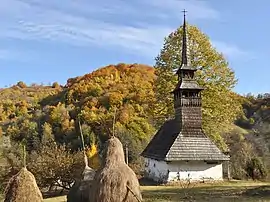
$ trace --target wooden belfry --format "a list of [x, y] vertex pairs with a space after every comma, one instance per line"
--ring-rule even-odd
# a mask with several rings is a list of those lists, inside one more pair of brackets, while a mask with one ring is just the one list
[[182, 56], [181, 65], [179, 69], [178, 69], [176, 73], [178, 76], [178, 82], [173, 92], [174, 98], [175, 118], [180, 122], [181, 126], [185, 128], [190, 127], [195, 127], [200, 128], [202, 120], [201, 119], [202, 115], [201, 114], [201, 92], [203, 88], [199, 86], [197, 82], [194, 77], [194, 73], [198, 70], [192, 66], [188, 56], [187, 32], [186, 19], [186, 10], [184, 10], [183, 34], [182, 43]]
[[[218, 165], [223, 161], [229, 160], [229, 157], [223, 154], [211, 140], [205, 134], [202, 128], [202, 108], [201, 110], [202, 102], [201, 93], [203, 89], [197, 82], [195, 78], [195, 73], [197, 70], [190, 62], [189, 57], [186, 16], [186, 10], [183, 10], [184, 15], [181, 52], [181, 64], [176, 73], [178, 77], [178, 81], [173, 91], [174, 99], [175, 118], [167, 121], [164, 123], [145, 149], [142, 154], [145, 158], [147, 162], [152, 163], [153, 167], [146, 166], [146, 170], [151, 178], [160, 178], [156, 175], [156, 171], [161, 169], [156, 169], [156, 164], [162, 161], [170, 169], [171, 164], [177, 165], [177, 169], [179, 170], [183, 169], [183, 162], [190, 162], [191, 173], [199, 167], [193, 168], [192, 167], [195, 162], [203, 167], [205, 162], [214, 162]], [[171, 171], [168, 169], [168, 175], [174, 175], [176, 171]], [[204, 171], [200, 171], [204, 176]], [[170, 180], [168, 176], [167, 180]]]

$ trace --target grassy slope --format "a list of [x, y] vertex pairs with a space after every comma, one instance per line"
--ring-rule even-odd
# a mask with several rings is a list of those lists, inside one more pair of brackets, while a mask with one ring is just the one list
[[[213, 184], [201, 184], [189, 189], [184, 189], [178, 186], [142, 186], [143, 197], [145, 202], [164, 202], [195, 201], [243, 201], [270, 201], [270, 183], [246, 182], [229, 182], [231, 183]], [[47, 199], [45, 199], [45, 202], [66, 202], [66, 196]]]

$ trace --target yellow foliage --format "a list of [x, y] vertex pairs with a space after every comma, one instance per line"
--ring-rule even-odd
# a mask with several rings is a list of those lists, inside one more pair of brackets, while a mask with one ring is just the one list
[[88, 158], [90, 158], [94, 156], [96, 153], [97, 155], [98, 150], [97, 152], [97, 147], [94, 143], [89, 150], [88, 148], [87, 154]]
[[101, 160], [98, 154], [95, 155], [91, 158], [89, 160], [89, 166], [94, 169], [96, 170], [100, 168], [101, 164]]
[[86, 154], [89, 160], [89, 166], [94, 169], [98, 169], [99, 168], [101, 164], [101, 160], [99, 156], [97, 146], [94, 144], [93, 144], [90, 149], [89, 148], [86, 152]]

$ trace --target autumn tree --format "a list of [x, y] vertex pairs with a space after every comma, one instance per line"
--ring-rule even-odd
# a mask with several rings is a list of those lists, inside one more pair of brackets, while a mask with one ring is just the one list
[[41, 149], [38, 151], [37, 155], [31, 155], [31, 161], [28, 166], [35, 176], [40, 186], [43, 187], [52, 186], [50, 185], [56, 184], [61, 187], [69, 189], [74, 180], [78, 178], [83, 169], [83, 157], [82, 152], [72, 152], [67, 148], [63, 145], [58, 145], [55, 143], [50, 143], [52, 144], [43, 145]]
[[75, 132], [74, 127], [74, 120], [70, 118], [69, 111], [68, 107], [66, 107], [65, 103], [60, 103], [60, 102], [55, 106], [50, 106], [48, 110], [48, 121], [51, 125], [53, 130], [52, 131], [57, 141], [57, 142], [64, 143], [65, 143], [66, 139], [66, 138], [70, 138], [74, 133]]
[[10, 137], [12, 141], [19, 142], [25, 141], [27, 144], [27, 150], [32, 151], [30, 150], [36, 149], [39, 147], [40, 139], [39, 137], [37, 123], [28, 119], [19, 118], [16, 122], [12, 123], [8, 126], [6, 131], [6, 135]]
[[[84, 167], [83, 164], [83, 155], [81, 151], [73, 152], [64, 145], [57, 145], [55, 142], [51, 142], [47, 144], [42, 144], [38, 150], [34, 152], [28, 152], [27, 159], [27, 168], [34, 174], [38, 184], [41, 188], [46, 188], [55, 184], [61, 187], [69, 189], [74, 180], [79, 177]], [[13, 142], [11, 147], [5, 149], [4, 157], [7, 161], [8, 165], [11, 169], [7, 172], [7, 177], [11, 177], [13, 175], [18, 172], [23, 164], [23, 158], [22, 153], [20, 149], [20, 144]]]
[[19, 86], [21, 88], [26, 88], [27, 86], [23, 81], [19, 81], [17, 84], [17, 86]]
[[[139, 144], [131, 144], [131, 150], [136, 150], [138, 147], [137, 152], [138, 155], [142, 150], [142, 146], [138, 145], [149, 141], [150, 137], [154, 134], [154, 129], [150, 121], [151, 119], [150, 106], [154, 99], [153, 84], [155, 75], [154, 74], [154, 68], [144, 65], [132, 64], [134, 65], [122, 64], [111, 65], [97, 70], [80, 78], [80, 80], [73, 83], [70, 81], [70, 86], [67, 92], [67, 104], [73, 103], [75, 105], [79, 108], [79, 112], [82, 119], [82, 123], [87, 124], [102, 143], [111, 135], [113, 127], [113, 120], [115, 115], [115, 131], [121, 130], [126, 132], [127, 139], [132, 139]], [[131, 162], [135, 162], [135, 158], [131, 158]]]
[[52, 128], [50, 124], [46, 122], [42, 125], [42, 143], [45, 144], [49, 143], [50, 142], [54, 141], [54, 137], [52, 132]]
[[[229, 66], [223, 55], [216, 50], [212, 45], [209, 38], [204, 34], [195, 26], [188, 25], [188, 55], [191, 61], [192, 66], [197, 67], [196, 78], [201, 86], [205, 88], [202, 94], [203, 104], [202, 108], [203, 116], [203, 127], [206, 132], [221, 148], [225, 148], [225, 145], [219, 133], [228, 128], [229, 125], [235, 120], [241, 109], [241, 105], [236, 94], [232, 92], [232, 89], [235, 85], [237, 81], [234, 72]], [[173, 97], [171, 92], [177, 83], [177, 78], [175, 75], [175, 70], [179, 68], [181, 64], [182, 26], [165, 38], [164, 45], [160, 53], [156, 58], [156, 63], [155, 65], [157, 78], [155, 81], [154, 89], [156, 94], [156, 101], [153, 108], [157, 123], [166, 118], [172, 117], [174, 113], [173, 104]]]
[[60, 88], [60, 86], [58, 82], [54, 82], [52, 85], [53, 88]]

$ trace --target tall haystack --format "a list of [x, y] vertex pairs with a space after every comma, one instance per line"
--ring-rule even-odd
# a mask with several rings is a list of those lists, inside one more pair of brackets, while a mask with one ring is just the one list
[[112, 136], [107, 142], [106, 144], [103, 162], [101, 169], [98, 170], [95, 176], [90, 193], [90, 197], [92, 198], [92, 202], [118, 202], [122, 201], [127, 202], [135, 202], [142, 201], [142, 197], [138, 180], [133, 170], [125, 163], [125, 159], [124, 152], [122, 144], [118, 138]]
[[34, 175], [24, 167], [18, 172], [18, 173], [11, 178], [5, 190], [5, 198], [4, 202], [42, 202], [43, 198], [41, 193], [37, 185]]
[[[84, 158], [85, 168], [80, 179], [76, 179], [75, 182], [69, 191], [68, 195], [67, 196], [67, 202], [89, 202], [91, 201], [89, 193], [91, 188], [92, 182], [94, 178], [95, 174], [95, 170], [89, 167], [88, 164], [88, 159], [84, 149], [83, 151], [84, 155]], [[79, 124], [81, 136], [82, 145], [83, 149], [85, 148], [84, 143], [83, 135], [82, 133], [80, 121], [79, 120]]]

